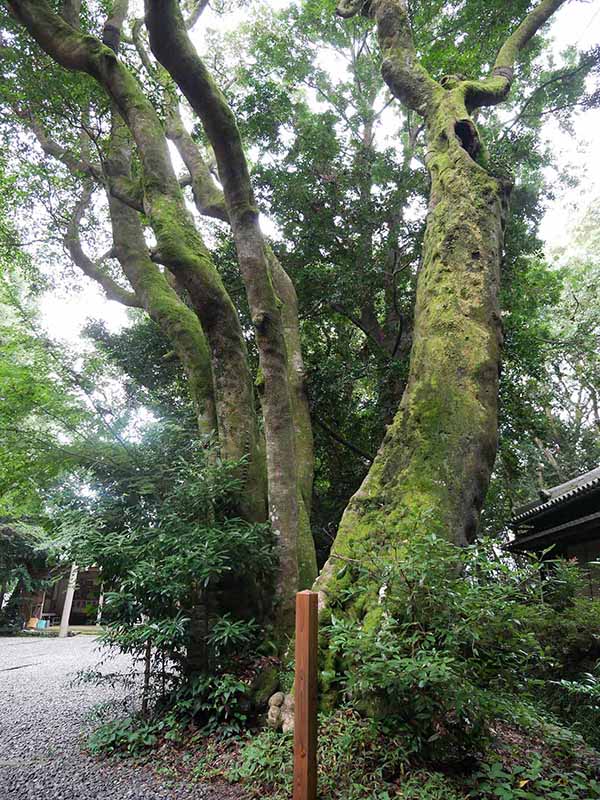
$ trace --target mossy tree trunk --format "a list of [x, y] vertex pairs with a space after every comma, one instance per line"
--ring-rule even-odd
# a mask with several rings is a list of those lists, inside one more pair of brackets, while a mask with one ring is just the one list
[[[189, 38], [178, 3], [173, 0], [146, 0], [146, 19], [152, 51], [177, 84], [200, 119], [215, 154], [227, 210], [252, 319], [259, 355], [262, 388], [261, 395], [265, 433], [268, 483], [269, 517], [278, 542], [280, 564], [277, 582], [277, 595], [279, 627], [285, 631], [292, 631], [296, 587], [307, 584], [316, 574], [316, 564], [297, 462], [297, 444], [307, 432], [300, 424], [297, 388], [290, 386], [295, 373], [290, 366], [290, 350], [299, 355], [299, 341], [292, 341], [295, 310], [290, 304], [289, 287], [282, 270], [267, 247], [260, 228], [259, 217], [240, 134], [232, 111]], [[285, 302], [276, 289], [275, 268], [280, 290], [287, 292], [288, 326], [283, 309]]]
[[[231, 460], [246, 458], [242, 513], [247, 519], [262, 520], [268, 515], [279, 538], [280, 563], [277, 586], [281, 630], [291, 629], [294, 593], [312, 583], [316, 574], [316, 559], [308, 521], [312, 488], [312, 439], [300, 349], [296, 295], [290, 280], [262, 237], [242, 146], [233, 115], [210, 77], [202, 85], [200, 99], [209, 103], [208, 116], [195, 104], [217, 156], [224, 193], [215, 185], [196, 145], [183, 126], [175, 104], [167, 102], [166, 130], [137, 80], [117, 56], [120, 28], [126, 15], [127, 0], [115, 1], [102, 41], [82, 33], [55, 13], [45, 0], [8, 0], [7, 6], [41, 46], [60, 66], [90, 74], [107, 93], [114, 110], [112, 149], [105, 173], [53, 143], [42, 131], [35, 132], [47, 152], [64, 162], [79, 177], [82, 172], [108, 189], [115, 245], [113, 251], [135, 291], [127, 292], [93, 264], [87, 264], [89, 275], [100, 282], [111, 297], [145, 309], [169, 336], [187, 374], [203, 429], [215, 424], [222, 456]], [[260, 431], [256, 409], [256, 397], [241, 320], [190, 214], [168, 153], [167, 136], [175, 143], [191, 175], [195, 201], [200, 211], [230, 223], [251, 312], [260, 357], [264, 440]], [[133, 26], [133, 39], [143, 63], [164, 91], [164, 79], [143, 49], [138, 22]], [[177, 42], [178, 56], [195, 70], [201, 65], [184, 31]], [[132, 181], [127, 162], [129, 136], [141, 161], [141, 181]], [[143, 241], [140, 211], [156, 237], [157, 246], [151, 258]], [[177, 7], [164, 8], [165, 20], [179, 19]], [[182, 286], [193, 307], [191, 313], [176, 292]], [[155, 264], [160, 263], [173, 275], [175, 290]], [[185, 76], [177, 75], [179, 86], [186, 92]], [[126, 124], [120, 126], [115, 111]]]
[[[210, 354], [207, 341], [197, 316], [185, 304], [170, 285], [167, 279], [150, 257], [138, 213], [107, 192], [115, 253], [126, 276], [145, 310], [171, 342], [186, 375], [188, 388], [196, 410], [199, 431], [203, 434], [214, 434], [217, 429], [217, 424]], [[108, 174], [130, 179], [131, 143], [129, 132], [118, 114], [113, 110], [111, 138], [106, 166]]]
[[[509, 94], [515, 61], [524, 46], [565, 0], [542, 0], [507, 39], [488, 79], [467, 80], [451, 77], [436, 82], [419, 61], [413, 41], [406, 0], [340, 0], [338, 14], [348, 17], [360, 12], [374, 19], [383, 58], [382, 74], [391, 92], [403, 105], [423, 118], [426, 134], [427, 163], [431, 184], [422, 266], [418, 277], [413, 339], [408, 383], [398, 410], [368, 474], [344, 514], [332, 552], [316, 584], [324, 604], [340, 605], [356, 573], [342, 566], [374, 557], [391, 558], [418, 528], [426, 528], [461, 546], [474, 538], [496, 453], [498, 385], [502, 333], [498, 298], [505, 218], [511, 186], [488, 172], [473, 114], [476, 108], [501, 102]], [[360, 618], [376, 612], [378, 586], [373, 586], [371, 600], [347, 610]]]

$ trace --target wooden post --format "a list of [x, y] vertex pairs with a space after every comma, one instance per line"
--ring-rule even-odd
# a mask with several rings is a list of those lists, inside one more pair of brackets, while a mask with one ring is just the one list
[[68, 636], [69, 623], [73, 601], [77, 581], [78, 569], [77, 565], [73, 562], [71, 569], [67, 587], [65, 597], [61, 619], [59, 634], [59, 638], [63, 638]]
[[318, 594], [310, 591], [303, 591], [296, 594], [296, 632], [295, 647], [296, 659], [295, 682], [294, 727], [294, 769], [293, 800], [317, 800], [317, 671], [318, 643]]
[[100, 590], [97, 610], [96, 619], [96, 625], [100, 627], [102, 620], [102, 615], [104, 603], [104, 583], [102, 582], [100, 586]]

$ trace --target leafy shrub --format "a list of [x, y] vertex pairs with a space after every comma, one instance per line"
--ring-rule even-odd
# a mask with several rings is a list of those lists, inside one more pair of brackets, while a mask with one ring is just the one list
[[225, 673], [220, 675], [203, 675], [182, 683], [170, 698], [171, 712], [185, 719], [194, 719], [202, 725], [202, 730], [207, 733], [217, 733], [221, 736], [241, 733], [244, 728], [247, 717], [246, 711], [249, 686], [238, 677], [232, 674]]
[[[459, 549], [433, 534], [416, 535], [394, 559], [379, 563], [376, 558], [341, 566], [354, 571], [346, 593], [337, 601], [370, 609], [362, 620], [337, 616], [335, 603], [324, 635], [328, 645], [322, 679], [326, 696], [334, 690], [368, 715], [394, 717], [409, 752], [431, 759], [459, 759], [484, 747], [490, 720], [507, 713], [507, 700], [513, 693], [540, 692], [540, 685], [560, 675], [566, 663], [594, 650], [600, 617], [600, 605], [574, 597], [579, 578], [572, 565], [560, 566], [545, 576], [540, 562], [530, 561], [518, 567], [511, 558], [501, 555], [491, 541]], [[378, 603], [369, 602], [366, 595], [379, 585]]]
[[[141, 731], [149, 735], [146, 723], [153, 712], [156, 720], [172, 712], [179, 722], [194, 720], [202, 728], [236, 732], [242, 728], [248, 711], [247, 688], [239, 678], [256, 654], [263, 632], [258, 616], [265, 616], [275, 562], [272, 534], [267, 524], [250, 524], [236, 516], [243, 463], [222, 462], [210, 446], [176, 427], [168, 426], [137, 446], [133, 461], [106, 460], [101, 473], [87, 476], [92, 489], [85, 497], [72, 498], [60, 521], [71, 532], [73, 559], [83, 566], [91, 563], [101, 568], [105, 601], [103, 612], [105, 630], [100, 639], [103, 644], [129, 654], [144, 666]], [[127, 749], [134, 723], [130, 720], [121, 739]], [[111, 747], [119, 740], [120, 728], [106, 732]], [[104, 741], [99, 733], [96, 747]]]
[[469, 781], [472, 788], [467, 796], [479, 800], [539, 800], [544, 797], [553, 800], [592, 800], [600, 797], [600, 783], [584, 771], [575, 769], [567, 772], [550, 764], [545, 764], [542, 758], [536, 754], [527, 764], [505, 765], [498, 759], [482, 764]]
[[[397, 773], [405, 757], [400, 739], [386, 734], [384, 726], [374, 720], [365, 718], [352, 709], [346, 708], [329, 715], [321, 715], [319, 721], [321, 733], [318, 752], [319, 774], [319, 797], [335, 800], [360, 800], [366, 797], [384, 800], [389, 777]], [[280, 734], [267, 730], [248, 738], [237, 762], [229, 767], [227, 778], [235, 782], [242, 781], [259, 798], [266, 792], [275, 800], [282, 800], [291, 796], [292, 779], [291, 766], [293, 759], [293, 737], [291, 733]]]
[[132, 717], [112, 720], [97, 728], [90, 736], [87, 743], [89, 751], [94, 755], [120, 752], [135, 755], [139, 754], [143, 749], [152, 747], [157, 741], [156, 728], [155, 724]]
[[0, 636], [14, 636], [22, 630], [25, 621], [22, 616], [17, 602], [12, 597], [3, 609], [0, 609]]

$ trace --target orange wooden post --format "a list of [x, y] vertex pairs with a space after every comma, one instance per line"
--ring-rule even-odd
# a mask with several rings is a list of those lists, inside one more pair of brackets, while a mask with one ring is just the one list
[[293, 800], [317, 800], [317, 666], [318, 644], [318, 594], [310, 591], [303, 591], [296, 594], [296, 632], [295, 647], [296, 659], [295, 682], [294, 731], [294, 769]]

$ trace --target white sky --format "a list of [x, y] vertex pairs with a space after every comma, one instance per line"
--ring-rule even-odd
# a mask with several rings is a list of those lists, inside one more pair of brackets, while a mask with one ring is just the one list
[[[540, 231], [548, 250], [567, 243], [571, 230], [592, 200], [600, 194], [600, 109], [576, 113], [574, 121], [574, 136], [567, 135], [549, 120], [543, 131], [553, 149], [560, 167], [573, 166], [579, 174], [583, 170], [579, 185], [575, 188], [558, 188], [555, 199], [548, 205]], [[40, 303], [42, 320], [52, 337], [76, 342], [87, 319], [91, 318], [102, 319], [112, 331], [117, 330], [127, 322], [127, 310], [118, 303], [107, 300], [99, 289], [90, 280], [81, 291], [75, 294], [56, 290], [43, 296]], [[551, 29], [557, 54], [570, 44], [586, 50], [600, 42], [600, 0], [588, 2], [570, 0], [557, 14]], [[223, 29], [235, 27], [241, 21], [238, 13], [220, 18], [210, 13], [204, 23]], [[272, 0], [271, 6], [284, 7], [288, 0]]]

